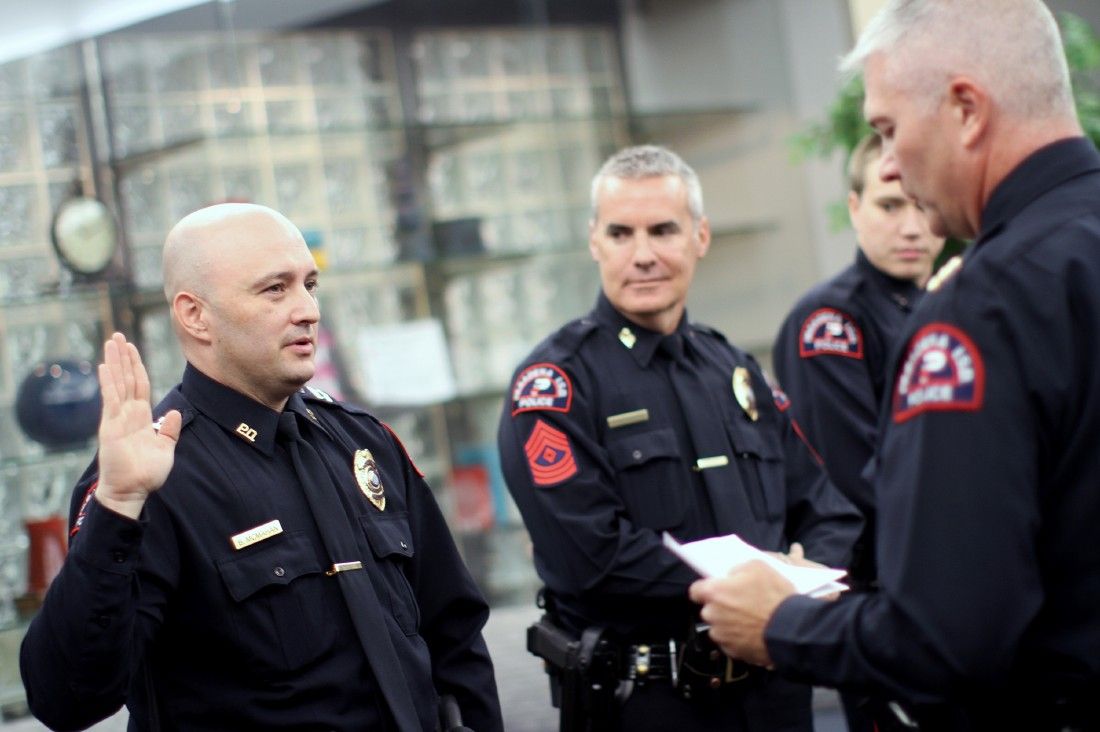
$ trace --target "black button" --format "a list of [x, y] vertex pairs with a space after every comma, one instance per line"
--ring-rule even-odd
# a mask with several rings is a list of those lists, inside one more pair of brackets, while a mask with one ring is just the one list
[[115, 551], [112, 555], [113, 561], [116, 563], [123, 563], [128, 559], [125, 553], [121, 551]]
[[285, 574], [285, 569], [280, 566], [274, 568], [273, 572], [275, 576], [279, 577], [283, 577]]
[[92, 622], [96, 625], [102, 629], [106, 629], [110, 624], [110, 618], [105, 615], [97, 615], [92, 617]]

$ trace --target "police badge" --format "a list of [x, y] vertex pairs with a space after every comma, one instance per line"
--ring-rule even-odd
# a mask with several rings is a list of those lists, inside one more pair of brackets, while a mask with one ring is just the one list
[[744, 412], [751, 421], [757, 421], [759, 414], [756, 403], [756, 399], [749, 371], [743, 367], [735, 367], [732, 378], [732, 388], [734, 396]]
[[353, 469], [359, 488], [368, 500], [380, 511], [384, 511], [386, 500], [378, 468], [371, 452], [367, 449], [360, 449], [355, 452], [353, 459]]

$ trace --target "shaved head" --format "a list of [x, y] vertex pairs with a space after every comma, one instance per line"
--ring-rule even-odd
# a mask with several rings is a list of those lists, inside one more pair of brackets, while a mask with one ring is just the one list
[[172, 323], [187, 362], [209, 377], [274, 409], [282, 409], [287, 397], [313, 377], [316, 330], [320, 315], [317, 300], [318, 268], [299, 230], [284, 215], [264, 206], [234, 203], [210, 206], [185, 216], [168, 234], [163, 251], [164, 288], [172, 315]]
[[224, 267], [226, 254], [251, 243], [251, 224], [262, 218], [276, 222], [293, 238], [302, 238], [299, 230], [281, 213], [262, 205], [243, 203], [223, 203], [200, 209], [186, 216], [173, 227], [166, 238], [162, 258], [164, 292], [169, 303], [179, 292], [186, 291], [208, 298], [210, 284], [215, 278], [219, 265]]

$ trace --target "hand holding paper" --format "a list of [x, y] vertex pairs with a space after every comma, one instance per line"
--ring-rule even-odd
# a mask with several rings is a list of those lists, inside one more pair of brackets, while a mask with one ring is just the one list
[[815, 596], [833, 594], [845, 586], [836, 581], [845, 574], [844, 570], [793, 564], [779, 557], [752, 547], [735, 535], [731, 535], [681, 544], [666, 533], [663, 538], [665, 545], [706, 578], [692, 584], [689, 591], [691, 599], [703, 606], [699, 616], [710, 626], [709, 635], [727, 655], [758, 665], [768, 667], [772, 664], [764, 638], [764, 631], [775, 609], [791, 595], [799, 593]]
[[662, 537], [664, 545], [704, 577], [723, 577], [736, 567], [753, 560], [762, 560], [793, 584], [796, 592], [814, 597], [826, 596], [848, 589], [846, 585], [837, 581], [846, 574], [846, 570], [815, 566], [804, 566], [786, 562], [774, 555], [755, 548], [733, 534], [681, 544], [665, 531]]

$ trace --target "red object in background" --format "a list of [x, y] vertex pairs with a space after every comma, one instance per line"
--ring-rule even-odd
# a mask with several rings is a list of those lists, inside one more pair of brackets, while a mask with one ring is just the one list
[[480, 464], [452, 467], [446, 482], [452, 491], [454, 498], [454, 509], [453, 524], [456, 531], [474, 533], [487, 531], [493, 524], [493, 509], [490, 494], [490, 480], [487, 468]]
[[44, 596], [49, 584], [59, 572], [67, 553], [67, 528], [65, 520], [59, 514], [38, 520], [28, 520], [24, 522], [29, 539], [28, 558], [29, 562], [28, 577], [28, 594], [38, 597]]

